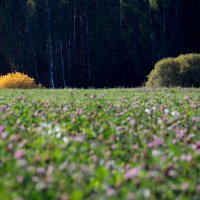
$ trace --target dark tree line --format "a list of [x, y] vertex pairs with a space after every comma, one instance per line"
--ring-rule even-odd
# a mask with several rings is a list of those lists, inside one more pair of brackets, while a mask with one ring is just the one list
[[156, 62], [163, 57], [172, 56], [176, 56], [182, 53], [200, 52], [200, 0], [85, 0], [0, 0], [0, 74], [4, 74], [12, 71], [21, 71], [34, 77], [38, 83], [52, 87], [104, 87], [123, 86], [128, 87], [141, 85], [144, 81]]

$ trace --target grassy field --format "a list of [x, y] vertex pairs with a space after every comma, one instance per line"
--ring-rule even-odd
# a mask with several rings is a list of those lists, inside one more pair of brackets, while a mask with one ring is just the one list
[[69, 89], [67, 90], [0, 90], [0, 200], [108, 200], [142, 200], [146, 199], [187, 200], [200, 200], [200, 89], [159, 89], [155, 90], [143, 89], [81, 90]]

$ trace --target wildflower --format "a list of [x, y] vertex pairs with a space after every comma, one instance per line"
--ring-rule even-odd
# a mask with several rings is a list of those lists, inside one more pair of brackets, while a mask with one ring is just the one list
[[149, 198], [151, 195], [151, 191], [149, 189], [145, 189], [143, 192], [143, 194], [145, 198]]
[[45, 182], [48, 184], [52, 183], [54, 180], [52, 176], [49, 175], [45, 177]]
[[116, 190], [112, 188], [108, 188], [106, 191], [107, 196], [112, 196], [116, 194], [118, 192]]
[[148, 147], [151, 148], [160, 146], [164, 143], [163, 142], [160, 138], [157, 138], [152, 141], [153, 142], [148, 143]]
[[131, 121], [130, 119], [130, 124], [131, 126], [135, 126], [136, 122], [133, 118]]
[[200, 150], [200, 141], [197, 141], [195, 144], [195, 148], [198, 150]]
[[136, 104], [132, 104], [131, 106], [133, 109], [137, 107], [137, 105]]
[[136, 198], [134, 193], [130, 192], [129, 194], [128, 192], [128, 200], [135, 200]]
[[63, 170], [67, 169], [68, 165], [68, 164], [69, 163], [65, 162], [61, 164], [60, 163], [59, 170]]
[[77, 115], [81, 115], [83, 112], [83, 110], [81, 109], [77, 109]]
[[4, 112], [5, 110], [6, 109], [2, 106], [0, 106], [0, 112]]
[[161, 151], [155, 150], [153, 150], [152, 153], [153, 156], [156, 157], [161, 155]]
[[185, 132], [186, 131], [182, 130], [177, 129], [178, 136], [179, 138], [183, 138], [185, 136]]
[[58, 139], [61, 137], [61, 133], [57, 133], [56, 136], [57, 140]]
[[91, 95], [90, 98], [92, 99], [96, 98], [96, 95]]
[[183, 191], [187, 191], [189, 188], [189, 184], [187, 183], [183, 183], [181, 187], [182, 192]]
[[33, 117], [35, 117], [39, 116], [39, 112], [40, 111], [36, 110], [33, 115]]
[[61, 132], [61, 127], [57, 125], [54, 127], [55, 132], [57, 132], [57, 133]]
[[69, 200], [69, 198], [67, 194], [63, 194], [61, 197], [61, 200]]
[[63, 137], [63, 142], [65, 143], [69, 143], [69, 141], [67, 137]]
[[199, 118], [197, 117], [192, 117], [192, 122], [193, 122], [195, 123], [199, 121]]
[[24, 179], [24, 177], [22, 176], [18, 176], [16, 179], [18, 183], [22, 183]]
[[54, 169], [54, 167], [52, 166], [48, 166], [47, 171], [47, 175], [49, 175], [49, 176], [53, 173]]
[[22, 167], [26, 166], [27, 164], [27, 160], [25, 159], [19, 159], [18, 161], [18, 165]]
[[198, 108], [198, 105], [196, 104], [192, 104], [191, 103], [190, 108], [194, 108], [194, 109]]
[[124, 131], [126, 129], [124, 127], [120, 126], [119, 126], [115, 129], [118, 131]]
[[125, 177], [127, 180], [132, 178], [138, 175], [139, 171], [139, 169], [137, 168], [133, 168], [129, 170], [128, 170], [125, 175]]
[[96, 155], [93, 155], [92, 158], [93, 162], [96, 163], [100, 160], [99, 159]]
[[150, 109], [145, 109], [145, 111], [148, 115], [149, 114], [151, 113]]
[[171, 178], [176, 178], [178, 175], [177, 171], [172, 169], [168, 171], [168, 176], [173, 177]]
[[10, 153], [13, 149], [13, 144], [12, 143], [8, 143], [7, 145], [7, 149]]
[[36, 169], [37, 174], [45, 174], [46, 170], [44, 169], [46, 168], [40, 167]]
[[173, 139], [172, 143], [173, 141], [173, 145], [174, 144], [178, 143], [178, 139], [176, 138], [174, 139]]
[[197, 185], [196, 190], [198, 192], [200, 192], [200, 185]]
[[156, 106], [153, 106], [152, 109], [154, 112], [157, 110]]
[[174, 111], [170, 113], [172, 114], [171, 115], [175, 117], [180, 117], [180, 113], [175, 111]]
[[17, 142], [21, 140], [21, 138], [20, 134], [16, 134], [16, 135], [11, 136], [10, 141], [13, 142]]
[[165, 109], [164, 111], [166, 115], [167, 114], [169, 113], [169, 109]]
[[5, 127], [2, 125], [0, 125], [0, 137], [1, 135], [1, 134], [5, 132]]
[[89, 174], [90, 171], [88, 166], [87, 165], [83, 165], [82, 167], [81, 165], [81, 171], [85, 174]]
[[167, 121], [168, 119], [167, 115], [165, 113], [162, 117], [162, 121]]
[[39, 177], [35, 176], [32, 178], [33, 183], [34, 182], [35, 183], [39, 182]]
[[183, 154], [181, 157], [181, 160], [190, 162], [190, 160], [191, 162], [193, 158], [192, 155], [187, 155]]
[[74, 136], [74, 141], [79, 142], [84, 142], [84, 138], [82, 137], [76, 136], [75, 138]]
[[186, 97], [185, 95], [184, 100], [189, 100], [191, 98], [187, 96]]
[[14, 157], [17, 159], [20, 159], [24, 157], [25, 155], [25, 151], [23, 150], [18, 150], [14, 153]]

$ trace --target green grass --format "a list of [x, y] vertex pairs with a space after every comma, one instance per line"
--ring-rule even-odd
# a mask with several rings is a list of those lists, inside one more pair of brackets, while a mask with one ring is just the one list
[[77, 200], [97, 200], [109, 199], [114, 200], [139, 199], [164, 199], [168, 200], [181, 199], [200, 199], [200, 89], [122, 89], [100, 90], [79, 90], [75, 89], [61, 90], [0, 90], [0, 199], [5, 200], [64, 200], [68, 199]]

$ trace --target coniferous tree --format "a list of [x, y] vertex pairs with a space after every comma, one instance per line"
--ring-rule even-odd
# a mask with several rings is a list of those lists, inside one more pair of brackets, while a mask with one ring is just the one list
[[199, 16], [200, 4], [198, 0], [191, 1], [187, 0], [107, 0], [24, 0], [0, 0], [0, 74], [4, 74], [11, 71], [21, 71], [27, 73], [35, 78], [37, 82], [50, 87], [83, 87], [140, 86], [145, 80], [147, 75], [151, 70], [156, 62], [163, 57], [176, 56], [182, 53], [200, 52], [200, 18]]

